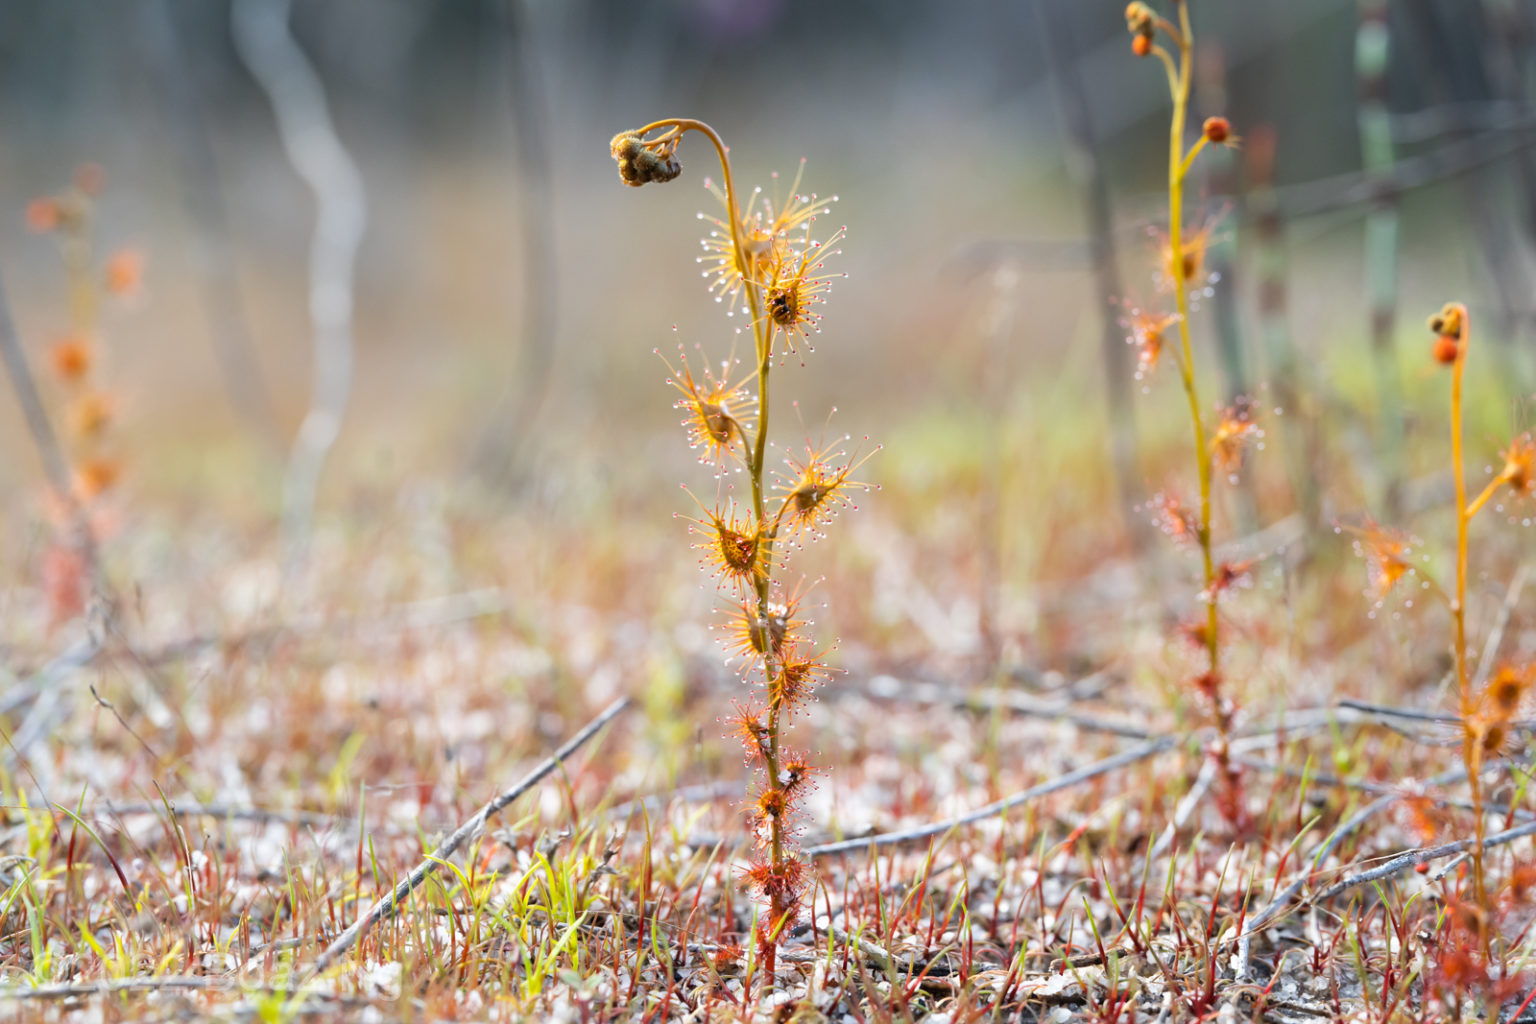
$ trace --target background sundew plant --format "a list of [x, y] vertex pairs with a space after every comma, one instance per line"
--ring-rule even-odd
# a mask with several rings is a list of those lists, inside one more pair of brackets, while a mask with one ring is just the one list
[[[789, 549], [821, 536], [840, 510], [852, 508], [851, 493], [872, 488], [852, 476], [873, 453], [845, 447], [849, 437], [830, 444], [806, 442], [803, 455], [784, 459], [788, 472], [767, 473], [769, 381], [776, 360], [812, 351], [811, 336], [821, 333], [821, 306], [835, 279], [846, 275], [825, 269], [844, 233], [842, 226], [816, 239], [816, 220], [836, 201], [799, 193], [803, 163], [786, 196], [765, 196], [760, 188], [740, 204], [727, 149], [713, 129], [699, 121], [672, 118], [614, 137], [610, 147], [625, 185], [672, 181], [682, 172], [676, 154], [684, 133], [695, 131], [712, 141], [721, 165], [723, 218], [699, 214], [716, 228], [703, 239], [703, 275], [714, 298], [749, 321], [755, 352], [749, 373], [738, 383], [731, 379], [740, 372], [734, 356], [696, 380], [680, 345], [679, 367], [667, 382], [677, 390], [691, 447], [701, 450], [700, 462], [716, 466], [717, 492], [711, 504], [694, 497], [702, 518], [689, 518], [703, 568], [733, 600], [731, 625], [723, 645], [755, 695], [736, 704], [729, 723], [755, 773], [755, 790], [746, 816], [760, 854], [742, 873], [763, 906], [755, 931], [764, 989], [774, 987], [777, 946], [801, 915], [812, 868], [794, 849], [804, 799], [819, 769], [786, 742], [785, 727], [834, 671], [825, 660], [832, 647], [817, 649], [799, 612], [804, 591], [784, 585]], [[750, 506], [720, 469], [728, 460], [742, 465], [750, 483]]]

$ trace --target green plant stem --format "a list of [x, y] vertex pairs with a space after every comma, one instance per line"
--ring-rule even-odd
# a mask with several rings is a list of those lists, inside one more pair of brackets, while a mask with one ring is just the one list
[[1179, 317], [1178, 324], [1181, 347], [1180, 373], [1189, 406], [1200, 490], [1200, 521], [1198, 539], [1201, 548], [1206, 592], [1208, 597], [1206, 640], [1210, 672], [1214, 678], [1219, 666], [1218, 614], [1214, 590], [1215, 572], [1211, 538], [1212, 467], [1195, 374], [1188, 318], [1188, 295], [1182, 248], [1183, 184], [1188, 165], [1200, 148], [1198, 142], [1186, 159], [1183, 143], [1191, 80], [1192, 35], [1186, 3], [1180, 3], [1180, 32], [1175, 35], [1180, 57], [1175, 75], [1169, 60], [1173, 107], [1170, 130], [1169, 171], [1169, 197], [1170, 217], [1169, 236], [1170, 262]]
[[[1455, 600], [1452, 605], [1454, 625], [1455, 660], [1461, 716], [1464, 722], [1470, 721], [1475, 710], [1467, 661], [1466, 623], [1466, 584], [1468, 565], [1468, 538], [1470, 521], [1487, 497], [1487, 490], [1474, 506], [1468, 506], [1464, 474], [1462, 430], [1462, 409], [1463, 373], [1470, 342], [1470, 325], [1467, 308], [1459, 304], [1460, 328], [1457, 356], [1452, 366], [1451, 413], [1452, 458], [1457, 520]], [[1468, 732], [1463, 740], [1463, 757], [1467, 769], [1474, 816], [1475, 842], [1472, 848], [1472, 867], [1474, 898], [1478, 907], [1487, 908], [1482, 845], [1486, 829], [1482, 807], [1481, 764], [1481, 737]], [[1479, 941], [1486, 951], [1489, 936], [1485, 927], [1479, 924]]]
[[[765, 472], [767, 431], [769, 420], [769, 385], [776, 328], [767, 318], [757, 283], [752, 279], [741, 236], [741, 214], [726, 146], [720, 137], [708, 124], [692, 119], [664, 119], [642, 128], [636, 133], [642, 137], [654, 130], [671, 127], [677, 135], [692, 130], [707, 135], [718, 153], [727, 199], [727, 213], [737, 270], [741, 274], [755, 341], [758, 419], [754, 441], [748, 448], [747, 465], [751, 482], [755, 523], [766, 571], [754, 581], [758, 621], [769, 624], [774, 531], [767, 530], [765, 510]], [[780, 670], [770, 642], [764, 654], [765, 677], [770, 690], [765, 755], [766, 788], [770, 792], [781, 790], [780, 767], [781, 705], [772, 696], [774, 674]], [[777, 891], [771, 896], [767, 934], [770, 938], [763, 950], [763, 985], [766, 991], [774, 985], [776, 944], [788, 910], [783, 898]], [[786, 838], [782, 817], [770, 817], [771, 865], [775, 876], [784, 877]]]

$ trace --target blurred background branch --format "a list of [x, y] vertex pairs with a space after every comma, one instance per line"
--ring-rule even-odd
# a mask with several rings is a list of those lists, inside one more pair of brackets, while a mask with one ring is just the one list
[[309, 313], [313, 330], [314, 370], [310, 406], [294, 442], [284, 485], [283, 526], [291, 562], [302, 557], [310, 539], [318, 488], [325, 461], [340, 431], [353, 383], [353, 279], [356, 256], [367, 218], [361, 176], [333, 126], [321, 79], [288, 29], [291, 0], [235, 0], [231, 13], [233, 36], [239, 55], [269, 98], [289, 161], [315, 194], [316, 216], [309, 257]]

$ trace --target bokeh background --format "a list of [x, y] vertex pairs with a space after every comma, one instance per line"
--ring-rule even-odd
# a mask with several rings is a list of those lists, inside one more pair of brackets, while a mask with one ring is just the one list
[[[865, 474], [880, 485], [849, 539], [808, 558], [813, 575], [847, 562], [853, 589], [831, 601], [830, 621], [888, 617], [887, 650], [945, 648], [969, 657], [993, 631], [1049, 660], [1075, 642], [1042, 627], [1042, 598], [1147, 545], [1137, 504], [1188, 470], [1172, 368], [1137, 383], [1113, 301], [1154, 298], [1152, 228], [1163, 214], [1168, 104], [1159, 65], [1130, 56], [1120, 2], [861, 2], [677, 0], [673, 2], [300, 0], [290, 28], [318, 77], [340, 141], [359, 168], [366, 216], [355, 276], [355, 388], [317, 500], [318, 528], [349, 544], [392, 544], [426, 507], [446, 515], [443, 586], [512, 585], [528, 596], [568, 585], [638, 603], [657, 590], [704, 607], [677, 512], [692, 507], [677, 485], [714, 486], [685, 448], [656, 349], [699, 344], [717, 360], [732, 348], [734, 326], [706, 296], [695, 261], [713, 156], [690, 139], [681, 180], [666, 188], [624, 189], [606, 152], [612, 134], [670, 114], [707, 119], [727, 138], [742, 182], [771, 185], [806, 160], [805, 190], [841, 197], [827, 220], [848, 230], [816, 352], [777, 377], [776, 422], [784, 445], [833, 427], [886, 445]], [[1270, 421], [1267, 468], [1224, 508], [1232, 526], [1258, 530], [1314, 502], [1321, 518], [1384, 505], [1396, 484], [1439, 463], [1418, 411], [1440, 408], [1439, 381], [1425, 370], [1423, 317], [1453, 295], [1471, 302], [1490, 356], [1472, 372], [1481, 400], [1472, 434], [1488, 449], [1527, 413], [1533, 375], [1530, 257], [1536, 222], [1531, 5], [1520, 2], [1297, 0], [1283, 4], [1204, 4], [1196, 11], [1203, 51], [1193, 118], [1224, 113], [1248, 143], [1203, 162], [1194, 219], [1215, 223], [1220, 277], [1193, 323], [1209, 397], [1254, 392], [1272, 409], [1283, 385], [1298, 403]], [[60, 190], [84, 161], [106, 169], [97, 233], [102, 254], [129, 245], [146, 256], [141, 289], [105, 311], [103, 378], [120, 401], [114, 436], [126, 470], [112, 501], [116, 534], [177, 549], [188, 521], [228, 530], [216, 553], [188, 556], [187, 574], [277, 553], [284, 456], [310, 400], [313, 339], [306, 282], [315, 200], [285, 155], [269, 103], [232, 41], [229, 5], [201, 0], [31, 1], [0, 4], [0, 272], [34, 368], [62, 328], [66, 287], [54, 244], [25, 227], [28, 200]], [[14, 402], [0, 401], [7, 556], [22, 583], [36, 575], [48, 532], [39, 464]], [[244, 344], [259, 372], [239, 385], [267, 397], [270, 422], [244, 418], [215, 353], [220, 331]], [[548, 554], [501, 580], [474, 545], [516, 541]], [[912, 590], [932, 590], [923, 611], [877, 611]], [[1396, 422], [1404, 432], [1394, 466], [1381, 463]], [[1095, 234], [1094, 199], [1105, 202], [1111, 231]], [[472, 542], [445, 508], [480, 524]], [[1135, 446], [1116, 469], [1112, 435]], [[108, 539], [108, 558], [140, 560]]]

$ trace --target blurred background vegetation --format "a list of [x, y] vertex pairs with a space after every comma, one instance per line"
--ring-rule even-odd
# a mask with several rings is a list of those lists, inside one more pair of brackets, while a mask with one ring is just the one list
[[[1120, 2], [690, 0], [637, 4], [605, 0], [299, 0], [290, 26], [320, 78], [339, 136], [360, 170], [368, 215], [356, 273], [356, 388], [319, 496], [320, 522], [364, 533], [421, 497], [516, 512], [520, 530], [570, 536], [596, 567], [593, 586], [614, 585], [604, 558], [692, 561], [667, 513], [688, 507], [676, 484], [699, 483], [653, 349], [700, 343], [716, 359], [731, 349], [733, 327], [705, 294], [694, 259], [712, 166], [707, 150], [685, 146], [681, 180], [638, 197], [619, 183], [606, 144], [614, 133], [668, 114], [701, 117], [726, 137], [742, 182], [770, 184], [807, 158], [805, 190], [841, 196], [829, 217], [849, 229], [817, 351], [778, 388], [815, 437], [834, 403], [837, 427], [886, 444], [865, 475], [884, 485], [863, 551], [906, 537], [912, 573], [944, 592], [977, 592], [1077, 577], [1144, 542], [1133, 506], [1186, 471], [1186, 431], [1167, 366], [1142, 391], [1112, 301], [1154, 296], [1152, 227], [1162, 215], [1167, 113], [1160, 67], [1130, 55]], [[1195, 209], [1217, 223], [1219, 281], [1194, 321], [1210, 395], [1256, 392], [1273, 408], [1265, 478], [1228, 503], [1234, 525], [1257, 529], [1313, 503], [1314, 518], [1393, 504], [1396, 485], [1441, 463], [1439, 380], [1428, 374], [1423, 317], [1453, 295], [1471, 303], [1488, 357], [1471, 371], [1480, 401], [1468, 437], [1490, 452], [1527, 413], [1536, 369], [1530, 272], [1536, 220], [1534, 5], [1518, 0], [1298, 0], [1271, 4], [1195, 2], [1203, 55], [1194, 115], [1225, 114], [1248, 144], [1209, 163]], [[99, 244], [145, 252], [143, 289], [103, 323], [104, 375], [119, 397], [123, 516], [214, 515], [246, 532], [248, 551], [275, 537], [285, 450], [309, 404], [312, 341], [305, 281], [315, 202], [285, 156], [268, 102], [233, 46], [228, 5], [188, 0], [0, 2], [0, 265], [34, 369], [62, 327], [66, 288], [53, 247], [24, 226], [28, 200], [58, 190], [82, 161], [104, 166]], [[0, 402], [8, 558], [30, 565], [36, 554], [40, 469], [14, 403]], [[273, 414], [266, 427], [242, 417], [212, 339], [238, 319]], [[235, 276], [234, 305], [210, 284], [220, 259]], [[786, 406], [776, 420], [784, 443], [801, 430]], [[1112, 229], [1096, 233], [1095, 196]]]

